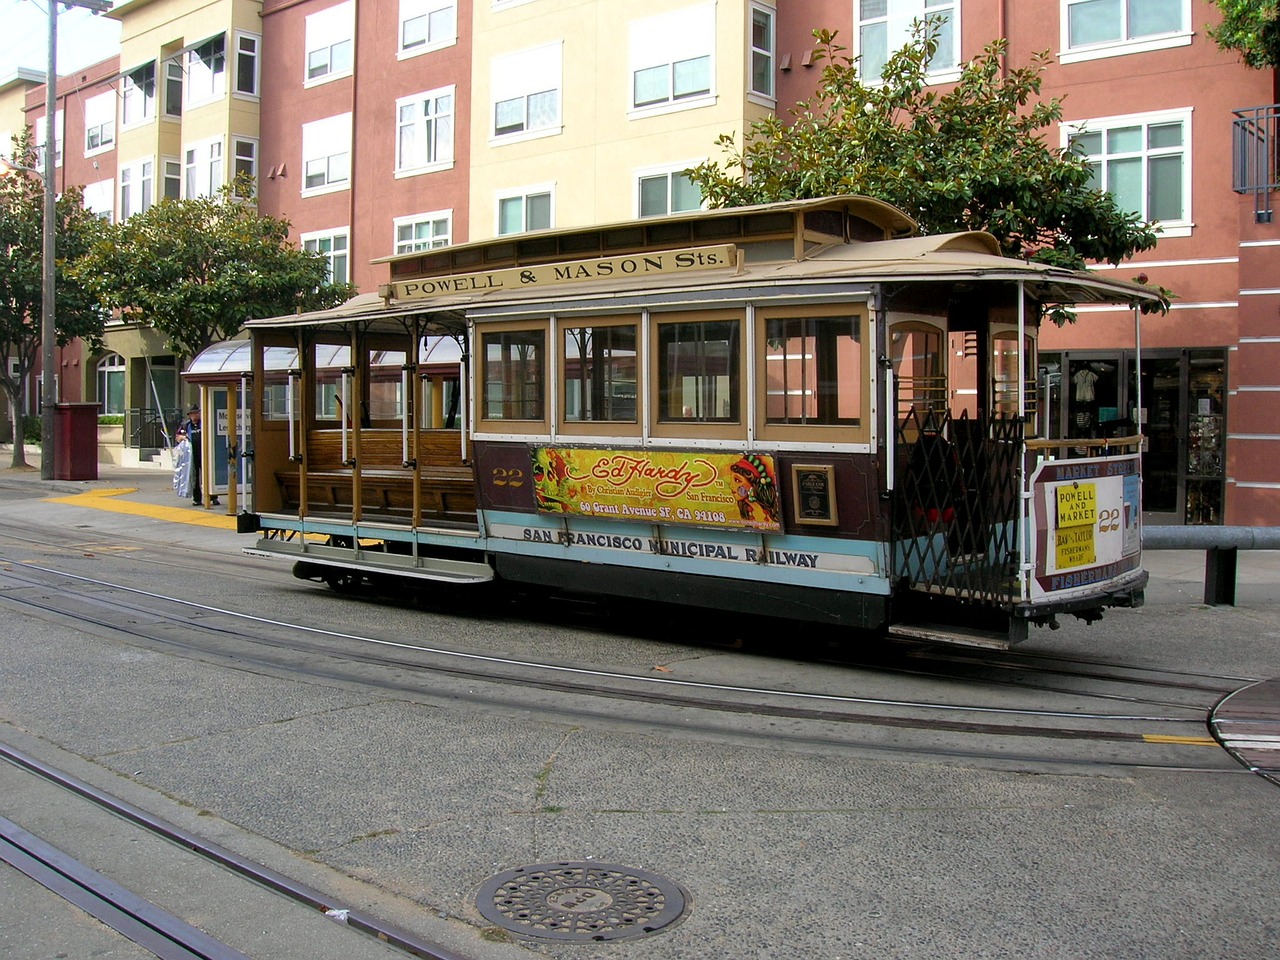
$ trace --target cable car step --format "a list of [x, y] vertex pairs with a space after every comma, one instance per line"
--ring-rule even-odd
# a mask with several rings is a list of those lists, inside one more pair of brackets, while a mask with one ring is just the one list
[[1008, 650], [1015, 641], [1007, 632], [980, 629], [948, 624], [918, 623], [894, 623], [887, 628], [888, 635], [892, 638], [934, 642], [991, 649]]

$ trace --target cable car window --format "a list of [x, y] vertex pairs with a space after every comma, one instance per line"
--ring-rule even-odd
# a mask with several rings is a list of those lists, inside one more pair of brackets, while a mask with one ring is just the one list
[[315, 420], [320, 421], [339, 421], [343, 402], [341, 397], [343, 369], [351, 369], [350, 347], [346, 345], [322, 344], [315, 345]]
[[740, 322], [736, 320], [717, 321], [660, 324], [658, 331], [659, 420], [666, 422], [740, 422]]
[[544, 420], [545, 334], [542, 330], [485, 333], [483, 340], [483, 380], [484, 386], [482, 418], [496, 420]]
[[404, 414], [403, 369], [406, 362], [407, 352], [402, 350], [375, 350], [368, 350], [368, 396], [369, 416], [371, 420], [400, 420]]
[[782, 424], [856, 425], [860, 423], [865, 362], [861, 342], [861, 324], [858, 316], [825, 316], [773, 318], [766, 321], [766, 423]]
[[564, 332], [565, 422], [637, 422], [637, 329], [635, 325], [567, 327]]
[[939, 413], [946, 411], [948, 404], [947, 384], [943, 362], [942, 329], [919, 321], [895, 324], [890, 335], [890, 357], [895, 374], [898, 403], [897, 415], [899, 420], [905, 419], [913, 408], [921, 418], [930, 412]]

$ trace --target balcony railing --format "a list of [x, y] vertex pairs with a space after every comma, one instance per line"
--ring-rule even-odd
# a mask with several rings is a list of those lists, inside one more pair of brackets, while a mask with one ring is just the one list
[[147, 449], [160, 449], [168, 446], [177, 425], [181, 419], [181, 411], [177, 408], [161, 412], [151, 408], [132, 408], [125, 411], [126, 421], [124, 435], [125, 445], [132, 448]]
[[1277, 147], [1280, 142], [1280, 104], [1234, 110], [1233, 137], [1233, 189], [1239, 194], [1253, 194], [1256, 223], [1271, 223], [1273, 214], [1272, 192], [1280, 188], [1278, 180]]

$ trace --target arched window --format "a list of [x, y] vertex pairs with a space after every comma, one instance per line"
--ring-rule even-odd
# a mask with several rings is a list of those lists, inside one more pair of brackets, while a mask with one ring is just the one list
[[103, 414], [123, 414], [125, 410], [125, 389], [126, 361], [120, 354], [111, 353], [100, 360], [97, 366], [99, 404]]

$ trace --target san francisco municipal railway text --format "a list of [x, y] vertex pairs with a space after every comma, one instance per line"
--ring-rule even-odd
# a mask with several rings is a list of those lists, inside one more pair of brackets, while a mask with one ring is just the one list
[[756, 548], [711, 542], [695, 541], [661, 540], [657, 538], [611, 534], [582, 533], [544, 529], [524, 528], [522, 534], [525, 541], [652, 553], [667, 556], [713, 559], [813, 568], [818, 568], [819, 555], [814, 553], [773, 549], [760, 550]]

